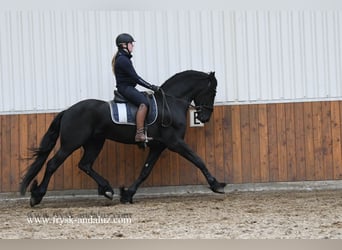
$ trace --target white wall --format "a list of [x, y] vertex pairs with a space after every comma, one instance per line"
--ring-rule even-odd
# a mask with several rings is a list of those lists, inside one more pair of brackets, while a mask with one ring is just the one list
[[0, 0], [0, 8], [5, 9], [38, 10], [52, 10], [50, 9], [59, 10], [73, 9], [82, 10], [165, 10], [223, 10], [223, 9], [238, 10], [304, 10], [312, 9], [321, 10], [342, 9], [342, 4], [340, 0], [237, 0], [171, 0], [131, 0], [127, 1], [121, 0], [41, 0]]
[[[28, 4], [39, 0], [22, 1], [22, 5], [11, 5], [20, 0], [16, 0], [1, 5], [0, 18], [0, 113], [41, 112], [60, 110], [82, 99], [89, 98], [110, 99], [115, 85], [111, 70], [110, 61], [115, 49], [113, 42], [116, 35], [121, 32], [131, 32], [137, 41], [134, 54], [134, 63], [139, 74], [154, 84], [160, 84], [169, 77], [182, 70], [193, 69], [208, 71], [214, 70], [220, 83], [216, 104], [222, 104], [342, 99], [342, 11], [334, 10], [322, 10], [321, 1], [313, 1], [310, 10], [291, 10], [291, 4], [288, 10], [243, 10], [245, 1], [240, 2], [239, 10], [227, 8], [212, 10], [123, 10], [119, 11], [99, 10], [91, 10], [93, 1], [82, 1], [84, 10], [77, 10], [79, 1], [68, 1], [72, 10], [66, 10], [66, 1], [62, 1], [59, 6], [52, 6], [39, 5], [40, 11]], [[110, 1], [101, 0], [97, 6], [104, 8]], [[214, 6], [223, 8], [223, 2]], [[327, 5], [335, 1], [325, 1]], [[114, 8], [112, 4], [106, 8]]]

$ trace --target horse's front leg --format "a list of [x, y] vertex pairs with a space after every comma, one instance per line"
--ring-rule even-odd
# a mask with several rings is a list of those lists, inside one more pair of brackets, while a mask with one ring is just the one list
[[180, 140], [176, 143], [174, 143], [168, 147], [172, 151], [176, 152], [191, 162], [198, 168], [200, 169], [202, 173], [205, 177], [212, 191], [218, 193], [224, 193], [224, 188], [226, 185], [226, 183], [221, 183], [217, 181], [215, 177], [212, 176], [212, 175], [207, 168], [205, 164], [199, 156], [182, 140]]
[[154, 166], [160, 155], [164, 150], [165, 148], [166, 147], [161, 145], [157, 148], [150, 148], [149, 154], [147, 158], [139, 176], [129, 188], [127, 189], [123, 187], [120, 188], [120, 199], [121, 203], [125, 203], [130, 202], [128, 203], [133, 203], [133, 197], [136, 192], [138, 188], [142, 183], [144, 181], [145, 181], [150, 174]]

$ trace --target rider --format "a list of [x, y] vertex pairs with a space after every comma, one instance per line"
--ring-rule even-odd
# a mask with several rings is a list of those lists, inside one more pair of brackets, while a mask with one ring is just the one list
[[135, 142], [144, 142], [148, 139], [145, 135], [144, 130], [145, 120], [149, 107], [149, 103], [147, 99], [144, 94], [143, 94], [135, 88], [137, 84], [154, 91], [158, 91], [160, 87], [151, 84], [142, 79], [136, 72], [133, 66], [131, 59], [132, 55], [134, 38], [130, 34], [124, 33], [118, 35], [116, 39], [116, 45], [118, 49], [117, 53], [113, 56], [112, 63], [112, 69], [116, 79], [116, 85], [118, 92], [131, 102], [137, 106], [138, 110], [136, 116], [136, 129]]

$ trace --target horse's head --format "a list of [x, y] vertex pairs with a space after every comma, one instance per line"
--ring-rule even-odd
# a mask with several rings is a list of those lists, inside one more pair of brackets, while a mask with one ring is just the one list
[[198, 93], [194, 96], [194, 103], [195, 103], [198, 114], [197, 118], [202, 122], [204, 123], [209, 121], [213, 110], [214, 101], [216, 94], [217, 81], [215, 77], [215, 72], [211, 72], [210, 74], [209, 72], [208, 78], [204, 79], [207, 81], [203, 84], [202, 83]]
[[184, 99], [188, 103], [194, 101], [198, 114], [197, 118], [202, 122], [208, 122], [210, 118], [213, 111], [213, 106], [216, 93], [217, 82], [214, 72], [208, 73], [201, 72], [192, 70], [188, 70], [176, 74], [166, 81], [161, 87], [162, 90], [169, 95], [180, 99]]

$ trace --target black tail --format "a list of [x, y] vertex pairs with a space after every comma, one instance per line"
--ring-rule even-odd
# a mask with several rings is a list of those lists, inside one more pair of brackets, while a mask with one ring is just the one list
[[62, 111], [55, 117], [51, 124], [49, 128], [41, 140], [40, 145], [38, 149], [33, 149], [34, 153], [33, 158], [34, 156], [35, 160], [29, 167], [28, 170], [23, 179], [20, 185], [20, 191], [21, 195], [25, 195], [26, 189], [33, 179], [39, 172], [43, 166], [50, 153], [54, 147], [59, 136], [61, 119], [65, 111]]

